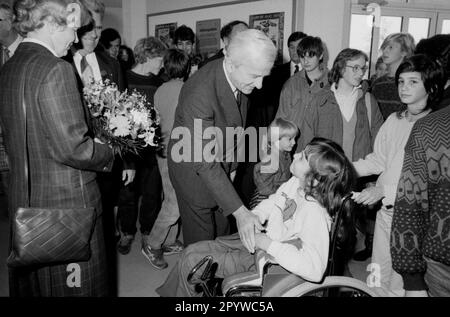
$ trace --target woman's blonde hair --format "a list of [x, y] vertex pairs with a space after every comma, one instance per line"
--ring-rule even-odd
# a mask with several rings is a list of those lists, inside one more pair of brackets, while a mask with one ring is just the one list
[[[279, 128], [279, 132], [278, 139], [282, 139], [281, 138], [286, 136], [293, 137], [297, 136], [298, 132], [298, 128], [296, 124], [291, 121], [280, 118], [276, 118], [269, 126], [269, 132], [271, 131], [270, 130], [275, 128]], [[270, 141], [270, 137], [271, 133], [269, 133], [269, 139]]]
[[407, 33], [393, 33], [386, 37], [381, 46], [381, 50], [384, 50], [391, 42], [395, 42], [399, 44], [400, 44], [402, 52], [405, 52], [406, 54], [405, 58], [413, 55], [414, 54], [415, 46], [415, 41], [411, 34]]
[[166, 50], [167, 50], [167, 46], [160, 40], [155, 37], [149, 37], [138, 40], [134, 48], [135, 59], [137, 64], [142, 64], [146, 62], [148, 58], [163, 57]]

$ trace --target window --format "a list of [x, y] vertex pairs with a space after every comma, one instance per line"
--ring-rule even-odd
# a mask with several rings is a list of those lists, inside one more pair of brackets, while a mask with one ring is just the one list
[[440, 33], [442, 34], [446, 34], [450, 33], [450, 20], [447, 20], [443, 21], [443, 23], [442, 28]]
[[415, 41], [415, 43], [418, 43], [421, 39], [428, 38], [430, 26], [430, 23], [431, 19], [427, 18], [409, 18], [408, 33], [409, 33], [414, 37]]
[[377, 48], [380, 49], [382, 44], [385, 39], [389, 34], [401, 32], [402, 23], [403, 19], [402, 17], [388, 16], [383, 16], [381, 17], [380, 26], [380, 39]]
[[437, 34], [449, 34], [450, 32], [450, 14], [440, 13], [438, 15], [438, 21]]
[[350, 40], [349, 47], [360, 49], [369, 55], [371, 64], [369, 76], [374, 70], [376, 59], [381, 55], [380, 48], [385, 38], [391, 33], [404, 32], [410, 33], [414, 38], [417, 44], [421, 39], [430, 37], [438, 33], [450, 33], [450, 10], [442, 14], [442, 10], [422, 9], [401, 4], [397, 4], [398, 7], [385, 6], [381, 7], [381, 16], [379, 28], [373, 26], [373, 17], [362, 5], [354, 4], [352, 7], [352, 12], [350, 28]]

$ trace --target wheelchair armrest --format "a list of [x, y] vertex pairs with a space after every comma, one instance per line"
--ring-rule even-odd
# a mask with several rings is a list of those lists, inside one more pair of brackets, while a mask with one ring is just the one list
[[253, 292], [256, 287], [262, 287], [263, 278], [268, 266], [268, 265], [272, 263], [273, 259], [269, 254], [262, 250], [256, 251], [254, 256], [255, 260], [255, 270], [253, 271], [240, 273], [229, 276], [224, 279], [222, 285], [222, 293], [226, 294], [233, 290], [235, 293], [237, 287], [241, 288], [250, 288]]

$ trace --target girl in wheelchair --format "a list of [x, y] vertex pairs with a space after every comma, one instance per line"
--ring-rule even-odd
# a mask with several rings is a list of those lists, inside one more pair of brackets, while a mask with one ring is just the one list
[[[315, 138], [308, 144], [303, 152], [296, 154], [290, 168], [293, 175], [288, 181], [281, 185], [277, 192], [261, 202], [253, 211], [265, 225], [265, 232], [255, 232], [256, 249], [262, 249], [273, 257], [273, 262], [277, 263], [285, 269], [309, 281], [320, 281], [326, 269], [329, 249], [329, 233], [333, 216], [341, 206], [342, 198], [351, 191], [355, 178], [353, 167], [338, 144], [327, 139]], [[211, 256], [217, 264], [216, 277], [223, 278], [238, 273], [255, 270], [254, 256], [243, 246], [238, 234], [220, 237], [212, 241], [201, 241], [187, 247], [182, 253], [178, 263], [172, 270], [164, 284], [156, 290], [161, 296], [183, 297], [199, 295], [194, 285], [189, 284], [187, 280], [189, 273], [194, 266], [206, 256]], [[344, 225], [352, 222], [343, 219]], [[350, 212], [346, 213], [344, 217], [351, 217]]]

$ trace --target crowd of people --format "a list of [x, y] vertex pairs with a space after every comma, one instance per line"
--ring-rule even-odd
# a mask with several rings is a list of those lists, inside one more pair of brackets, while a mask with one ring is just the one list
[[[369, 259], [380, 267], [380, 284], [376, 290], [380, 296], [450, 296], [449, 187], [448, 159], [450, 155], [450, 35], [437, 35], [416, 44], [409, 33], [396, 33], [384, 38], [373, 76], [367, 77], [369, 59], [366, 53], [352, 48], [343, 49], [327, 69], [325, 39], [296, 31], [287, 40], [290, 62], [276, 66], [277, 49], [271, 39], [260, 30], [250, 29], [245, 21], [232, 21], [221, 29], [222, 49], [209, 57], [197, 54], [195, 33], [186, 25], [178, 27], [167, 44], [154, 37], [141, 38], [132, 49], [124, 45], [118, 30], [102, 27], [106, 6], [99, 0], [15, 0], [13, 6], [0, 4], [0, 190], [6, 194], [10, 221], [14, 218], [15, 210], [29, 200], [32, 207], [77, 207], [82, 203], [96, 209], [97, 219], [91, 242], [92, 255], [88, 261], [78, 263], [83, 271], [80, 287], [68, 287], [66, 264], [9, 269], [10, 296], [117, 296], [117, 251], [122, 257], [130, 253], [139, 225], [141, 253], [155, 269], [164, 270], [169, 266], [164, 256], [180, 253], [179, 260], [157, 292], [162, 296], [197, 296], [197, 290], [185, 280], [189, 272], [204, 256], [210, 255], [218, 264], [217, 277], [222, 278], [254, 269], [253, 252], [264, 249], [281, 266], [306, 280], [319, 281], [326, 271], [331, 223], [345, 196], [351, 192], [356, 206], [346, 212], [344, 253], [341, 274], [345, 274], [345, 263], [352, 257], [358, 261]], [[92, 81], [106, 80], [115, 83], [120, 91], [139, 91], [155, 106], [160, 115], [159, 146], [142, 148], [138, 154], [115, 155], [110, 146], [93, 134], [88, 110], [83, 102], [83, 89]], [[355, 253], [356, 228], [365, 235], [365, 250]], [[27, 162], [30, 170], [29, 183], [24, 176], [23, 165]], [[256, 138], [247, 138], [248, 128], [257, 131]], [[255, 149], [258, 154], [256, 158], [249, 154]]]

